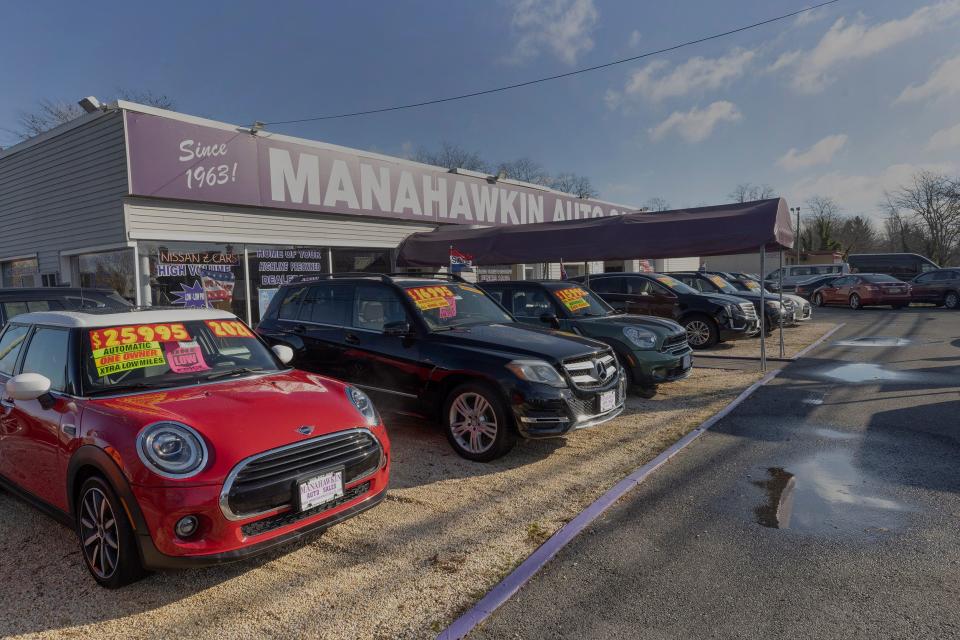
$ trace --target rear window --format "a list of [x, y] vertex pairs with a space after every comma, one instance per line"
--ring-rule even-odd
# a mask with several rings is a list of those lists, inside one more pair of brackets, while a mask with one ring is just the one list
[[867, 274], [860, 277], [865, 281], [871, 283], [897, 283], [902, 282], [894, 277], [888, 275], [876, 274]]

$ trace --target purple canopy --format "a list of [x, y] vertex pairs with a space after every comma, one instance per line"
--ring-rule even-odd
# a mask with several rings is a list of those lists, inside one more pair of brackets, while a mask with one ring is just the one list
[[432, 231], [412, 234], [400, 245], [398, 263], [405, 266], [439, 266], [448, 264], [450, 247], [473, 256], [475, 264], [489, 265], [567, 261], [622, 260], [641, 258], [665, 258], [722, 255], [758, 251], [762, 247], [774, 251], [793, 247], [794, 235], [789, 208], [784, 198], [660, 212], [631, 213], [613, 217], [484, 228], [469, 228], [459, 225], [442, 226]]

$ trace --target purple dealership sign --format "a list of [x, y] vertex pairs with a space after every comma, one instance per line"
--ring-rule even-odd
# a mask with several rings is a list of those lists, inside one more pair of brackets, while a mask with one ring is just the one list
[[607, 204], [471, 176], [454, 174], [401, 161], [393, 162], [383, 158], [275, 139], [267, 131], [254, 135], [244, 130], [233, 131], [164, 117], [126, 111], [131, 195], [402, 219], [436, 223], [508, 225], [610, 216], [628, 212]]

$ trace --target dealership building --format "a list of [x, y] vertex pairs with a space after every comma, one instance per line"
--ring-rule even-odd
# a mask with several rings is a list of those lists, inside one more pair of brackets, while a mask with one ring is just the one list
[[[324, 273], [395, 270], [396, 247], [408, 235], [446, 224], [513, 225], [619, 215], [637, 208], [576, 197], [540, 186], [459, 169], [449, 170], [406, 160], [119, 101], [102, 108], [0, 152], [0, 287], [67, 285], [111, 288], [140, 305], [214, 306], [230, 310], [254, 324], [279, 285], [297, 276]], [[477, 269], [479, 278], [559, 276], [559, 265], [509, 265]], [[640, 269], [641, 260], [568, 265], [567, 274]], [[694, 268], [700, 263], [695, 258], [649, 262], [655, 270]]]

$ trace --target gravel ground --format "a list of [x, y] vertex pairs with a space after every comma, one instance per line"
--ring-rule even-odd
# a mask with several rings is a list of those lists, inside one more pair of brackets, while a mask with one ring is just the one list
[[[800, 324], [785, 327], [783, 332], [785, 357], [792, 357], [800, 351], [833, 328], [836, 323], [814, 320], [810, 320]], [[721, 343], [711, 349], [699, 352], [695, 355], [750, 357], [760, 358], [760, 342], [759, 337]], [[768, 357], [779, 357], [779, 331], [775, 329], [766, 341]]]
[[154, 575], [121, 591], [103, 591], [87, 575], [71, 532], [8, 495], [0, 495], [0, 637], [193, 638], [248, 638], [275, 637], [358, 638], [431, 637], [481, 596], [563, 524], [613, 484], [721, 408], [760, 376], [755, 373], [698, 368], [688, 380], [664, 386], [654, 400], [630, 399], [627, 412], [614, 421], [560, 440], [521, 443], [509, 456], [489, 465], [468, 462], [454, 455], [440, 431], [419, 423], [388, 421], [394, 448], [392, 488], [387, 500], [378, 507], [309, 541], [253, 560], [217, 568]]

